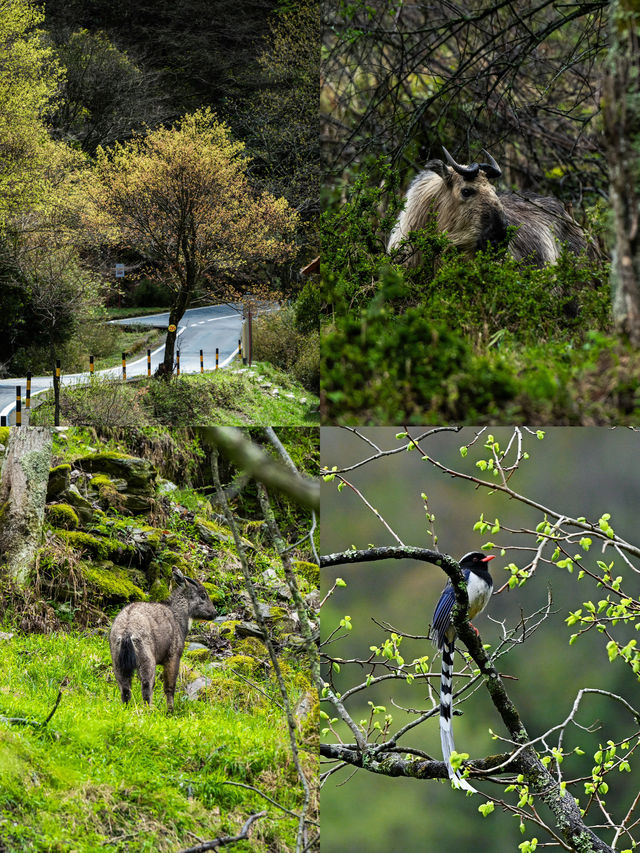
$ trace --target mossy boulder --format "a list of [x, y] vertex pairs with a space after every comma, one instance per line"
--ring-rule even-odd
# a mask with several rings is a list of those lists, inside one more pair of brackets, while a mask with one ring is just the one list
[[47, 501], [55, 500], [60, 494], [69, 488], [71, 467], [69, 464], [62, 464], [50, 469], [47, 490]]
[[89, 473], [100, 473], [105, 474], [111, 478], [125, 480], [127, 484], [127, 491], [150, 495], [154, 493], [158, 475], [154, 466], [148, 460], [116, 452], [104, 452], [94, 454], [77, 459], [75, 464], [82, 470]]
[[99, 537], [82, 531], [68, 530], [56, 530], [56, 535], [74, 549], [91, 555], [99, 559], [108, 559], [120, 561], [123, 557], [134, 554], [134, 549], [118, 540], [105, 537]]
[[246, 637], [235, 643], [234, 650], [237, 654], [250, 656], [256, 658], [265, 658], [268, 654], [267, 648], [262, 641], [255, 637]]
[[246, 676], [253, 676], [263, 672], [264, 664], [262, 660], [257, 660], [249, 655], [233, 655], [225, 660], [225, 667]]
[[293, 563], [294, 572], [306, 580], [309, 585], [313, 588], [318, 588], [320, 579], [320, 570], [318, 564], [299, 560], [294, 560]]
[[69, 530], [75, 530], [79, 525], [79, 517], [73, 507], [66, 503], [52, 504], [45, 507], [46, 516], [49, 523], [54, 527]]
[[68, 504], [72, 506], [83, 524], [89, 524], [94, 520], [96, 516], [103, 513], [99, 508], [95, 508], [89, 500], [80, 493], [76, 485], [72, 484], [58, 495], [60, 501]]
[[82, 565], [81, 571], [88, 584], [92, 586], [105, 602], [111, 603], [147, 600], [142, 588], [136, 585], [127, 571], [115, 566], [109, 560], [99, 564], [86, 563]]
[[0, 445], [6, 446], [8, 442], [9, 436], [10, 427], [0, 427]]
[[233, 542], [233, 538], [228, 529], [223, 527], [215, 522], [207, 520], [197, 515], [194, 520], [194, 526], [199, 538], [207, 544], [212, 545], [220, 543], [229, 543]]
[[149, 598], [151, 601], [162, 602], [169, 598], [170, 594], [168, 583], [161, 578], [156, 578], [152, 583], [149, 592]]

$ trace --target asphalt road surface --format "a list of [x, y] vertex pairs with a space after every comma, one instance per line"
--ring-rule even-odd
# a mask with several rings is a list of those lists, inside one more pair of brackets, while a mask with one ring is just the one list
[[[219, 366], [223, 367], [232, 361], [237, 352], [242, 326], [242, 312], [229, 305], [213, 305], [187, 310], [179, 325], [176, 346], [180, 351], [180, 373], [195, 373], [200, 371], [200, 350], [203, 350], [205, 371], [215, 368], [215, 348], [219, 348]], [[26, 377], [14, 377], [0, 380], [0, 416], [7, 416], [7, 423], [15, 423], [15, 408], [16, 386], [21, 385], [23, 399], [26, 391]], [[128, 318], [112, 322], [125, 325], [149, 325], [164, 329], [169, 325], [169, 312], [159, 314]], [[147, 358], [146, 353], [141, 357], [137, 354], [132, 361], [127, 360], [127, 378], [147, 374]], [[51, 388], [53, 383], [52, 376], [32, 377], [31, 395]], [[90, 373], [64, 374], [64, 365], [62, 365], [62, 385], [69, 385], [88, 381]], [[164, 359], [164, 345], [151, 352], [152, 373]], [[96, 375], [117, 378], [121, 376], [123, 370], [119, 367], [96, 371]], [[23, 402], [23, 420], [24, 424], [24, 406]]]

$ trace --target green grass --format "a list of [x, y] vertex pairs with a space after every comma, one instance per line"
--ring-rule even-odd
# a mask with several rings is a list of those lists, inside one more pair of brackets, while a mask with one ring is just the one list
[[[154, 349], [163, 344], [167, 335], [159, 329], [141, 326], [134, 328], [117, 327], [118, 332], [110, 352], [95, 359], [95, 369], [99, 370], [121, 365], [123, 351], [127, 354], [127, 358], [133, 360], [146, 353], [147, 349]], [[87, 362], [86, 371], [90, 367]]]
[[[222, 424], [233, 425], [311, 426], [319, 424], [318, 398], [291, 379], [290, 375], [268, 364], [255, 362], [251, 371], [238, 366], [200, 374], [185, 374], [170, 381], [141, 379], [128, 384], [95, 379], [90, 384], [62, 388], [62, 424], [104, 426], [163, 425], [173, 426]], [[52, 394], [40, 395], [39, 404], [31, 413], [30, 425], [47, 425], [53, 422]], [[277, 397], [272, 392], [276, 386], [279, 392]], [[263, 387], [262, 383], [271, 383], [270, 387]]]
[[[237, 833], [247, 815], [266, 809], [269, 814], [254, 825], [250, 840], [233, 847], [239, 851], [291, 851], [297, 822], [249, 789], [224, 784], [233, 781], [255, 786], [292, 811], [300, 808], [284, 718], [276, 705], [223, 667], [190, 662], [184, 655], [178, 687], [196, 668], [214, 681], [205, 698], [189, 703], [177, 690], [175, 715], [167, 716], [161, 688], [157, 683], [151, 710], [141, 704], [139, 680], [135, 679], [133, 698], [128, 708], [121, 704], [112, 672], [106, 636], [85, 636], [81, 634], [15, 635], [10, 640], [1, 640], [3, 665], [0, 674], [0, 848], [6, 853], [45, 851], [173, 851], [220, 835]], [[22, 717], [42, 722], [53, 707], [61, 680], [68, 678], [59, 707], [46, 728], [11, 724], [1, 717]], [[262, 681], [260, 688], [273, 695], [274, 684]]]

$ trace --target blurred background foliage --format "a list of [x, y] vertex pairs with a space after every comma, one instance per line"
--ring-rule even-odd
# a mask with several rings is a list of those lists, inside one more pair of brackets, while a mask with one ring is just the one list
[[[498, 663], [500, 672], [514, 678], [504, 682], [532, 738], [565, 719], [580, 687], [598, 687], [618, 693], [637, 706], [638, 684], [622, 660], [608, 661], [605, 638], [591, 630], [569, 646], [569, 638], [576, 629], [564, 623], [569, 612], [581, 606], [583, 599], [601, 597], [592, 581], [542, 563], [530, 581], [494, 597], [486, 612], [475, 621], [484, 642], [495, 645], [501, 633], [500, 621], [511, 627], [546, 603], [549, 589], [553, 597], [552, 613], [539, 629]], [[487, 819], [478, 814], [479, 796], [467, 798], [444, 783], [385, 777], [347, 768], [329, 777], [322, 790], [323, 852], [332, 853], [357, 848], [365, 837], [368, 853], [430, 853], [435, 850], [491, 850], [495, 853], [513, 853], [526, 838], [550, 839], [541, 829], [528, 827], [523, 836], [517, 819], [497, 809]], [[360, 490], [408, 546], [432, 547], [421, 492], [427, 494], [429, 511], [434, 513], [439, 550], [458, 558], [491, 540], [496, 543], [492, 572], [496, 591], [508, 580], [507, 564], [527, 565], [531, 551], [500, 551], [501, 546], [532, 548], [533, 537], [510, 531], [533, 530], [542, 519], [540, 511], [439, 472], [414, 451], [381, 458], [345, 475]], [[540, 442], [534, 434], [524, 439], [532, 458], [523, 462], [509, 484], [516, 492], [562, 513], [595, 521], [608, 511], [615, 532], [636, 545], [639, 488], [638, 435], [632, 431], [551, 428]], [[323, 606], [322, 633], [325, 638], [347, 613], [354, 629], [326, 650], [340, 658], [368, 658], [370, 645], [381, 645], [387, 633], [371, 620], [378, 619], [410, 634], [425, 635], [446, 576], [437, 567], [395, 560], [323, 569], [321, 580], [323, 595], [338, 576], [348, 582]], [[323, 484], [321, 553], [398, 544], [349, 487], [338, 493], [336, 481]], [[583, 747], [585, 754], [564, 759], [565, 779], [590, 775], [597, 744], [619, 739], [634, 728], [627, 711], [602, 697], [590, 696], [584, 702], [576, 720], [593, 731], [567, 730], [564, 748]], [[491, 739], [490, 728], [502, 737], [506, 733], [483, 686], [461, 708], [463, 715], [454, 717], [456, 748], [474, 758], [502, 751], [506, 744]], [[393, 730], [408, 719], [402, 708], [430, 708], [426, 684], [388, 681], [359, 694], [361, 705], [351, 700], [348, 707], [356, 721], [369, 716], [368, 700], [385, 706], [394, 718]], [[421, 451], [457, 470], [480, 475], [474, 463], [482, 454], [482, 440], [462, 459], [459, 448], [469, 442], [478, 430], [464, 429], [458, 433], [441, 433], [422, 443]], [[324, 428], [321, 437], [322, 465], [342, 468], [369, 457], [374, 450], [346, 429]], [[625, 814], [640, 786], [640, 770], [631, 762], [632, 772], [611, 774], [607, 804], [613, 814]], [[408, 734], [400, 743], [441, 756], [436, 716]], [[404, 639], [400, 651], [407, 662], [426, 654], [433, 660], [434, 651], [429, 641]], [[403, 444], [394, 438], [397, 428], [371, 428], [360, 431], [385, 449]], [[365, 679], [368, 668], [343, 666], [335, 681], [341, 691]], [[486, 520], [500, 519], [501, 531], [493, 535], [472, 530], [482, 512]], [[633, 594], [638, 584], [618, 556], [615, 569]], [[616, 557], [610, 548], [604, 557], [594, 545], [583, 561], [588, 565]], [[513, 430], [498, 428], [490, 430], [504, 448]], [[500, 787], [482, 782], [475, 786], [499, 797]], [[574, 790], [584, 808], [586, 798], [579, 784]], [[540, 804], [540, 816], [550, 817]], [[439, 658], [431, 668], [439, 672]]]

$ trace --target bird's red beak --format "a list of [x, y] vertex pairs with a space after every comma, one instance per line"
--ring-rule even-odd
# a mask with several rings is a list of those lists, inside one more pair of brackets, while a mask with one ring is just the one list
[[495, 555], [487, 555], [487, 556], [483, 558], [482, 562], [487, 562], [495, 558]]

